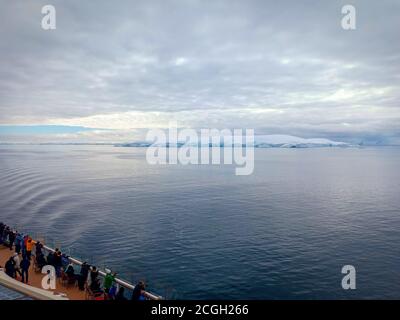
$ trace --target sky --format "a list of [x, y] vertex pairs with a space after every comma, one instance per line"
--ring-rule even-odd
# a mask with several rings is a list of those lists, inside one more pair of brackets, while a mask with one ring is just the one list
[[[167, 128], [170, 121], [177, 121], [181, 128], [252, 128], [256, 135], [287, 134], [308, 138], [328, 138], [339, 141], [387, 144], [400, 144], [400, 0], [325, 0], [261, 1], [249, 0], [162, 0], [130, 1], [0, 0], [0, 142], [129, 142], [142, 139], [148, 128]], [[356, 8], [356, 30], [344, 30], [341, 25], [342, 5], [351, 4]], [[41, 29], [42, 6], [52, 4], [56, 10], [56, 30]]]

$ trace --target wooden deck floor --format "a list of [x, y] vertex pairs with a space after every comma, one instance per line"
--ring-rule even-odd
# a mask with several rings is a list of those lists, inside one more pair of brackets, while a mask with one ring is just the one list
[[[57, 288], [53, 292], [65, 294], [70, 300], [85, 300], [85, 292], [78, 289], [78, 287], [66, 287], [62, 285], [58, 278], [55, 287]], [[29, 274], [29, 285], [42, 289], [41, 284], [42, 278], [43, 280], [44, 275], [40, 273], [36, 273], [33, 266], [33, 260], [31, 263]], [[0, 245], [0, 267], [4, 267], [7, 261], [14, 253], [14, 252], [2, 245]], [[18, 274], [17, 276], [17, 280], [21, 280]], [[20, 259], [22, 260], [21, 254]]]

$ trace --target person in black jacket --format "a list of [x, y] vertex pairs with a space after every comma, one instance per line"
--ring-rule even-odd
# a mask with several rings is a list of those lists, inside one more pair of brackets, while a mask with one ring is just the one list
[[83, 291], [85, 288], [85, 284], [87, 280], [89, 272], [89, 266], [85, 261], [81, 266], [80, 275], [79, 273], [78, 282], [78, 286], [81, 291]]
[[115, 297], [115, 300], [122, 301], [127, 300], [125, 296], [124, 297], [125, 288], [123, 287], [121, 287]]
[[40, 241], [37, 241], [37, 242], [35, 246], [36, 256], [40, 256], [38, 255], [42, 254], [42, 250], [43, 246]]
[[59, 277], [61, 276], [62, 258], [62, 254], [61, 251], [57, 248], [56, 248], [54, 253], [53, 256], [53, 264], [56, 270], [56, 274], [58, 278]]
[[16, 276], [15, 262], [13, 258], [14, 257], [10, 257], [10, 259], [6, 262], [5, 266], [5, 270], [6, 274], [12, 278], [15, 278]]
[[3, 243], [3, 233], [5, 228], [5, 224], [1, 222], [0, 223], [0, 244]]
[[39, 269], [42, 269], [47, 263], [45, 258], [42, 252], [41, 254], [37, 255], [36, 258], [36, 263]]
[[29, 273], [30, 262], [27, 255], [24, 255], [23, 259], [20, 264], [22, 280], [22, 282], [27, 283], [28, 283]]
[[143, 281], [139, 281], [133, 290], [131, 300], [142, 300], [144, 299], [143, 294], [145, 289], [145, 285]]
[[92, 269], [90, 273], [90, 278], [91, 282], [92, 282], [96, 281], [99, 273], [98, 272], [97, 268], [94, 266], [92, 266]]
[[8, 235], [9, 241], [9, 247], [11, 251], [13, 249], [13, 245], [15, 240], [16, 234], [11, 230], [10, 230]]
[[69, 279], [74, 280], [75, 280], [75, 271], [72, 264], [69, 264], [65, 272], [65, 273], [68, 277]]
[[2, 237], [4, 245], [5, 245], [7, 246], [6, 240], [7, 241], [8, 239], [8, 235], [9, 237], [10, 230], [9, 226], [5, 225], [2, 235]]
[[54, 266], [54, 253], [50, 251], [49, 252], [47, 256], [47, 264], [49, 265]]
[[96, 277], [94, 281], [91, 282], [90, 287], [91, 290], [95, 296], [103, 293], [102, 289], [101, 288], [100, 280]]

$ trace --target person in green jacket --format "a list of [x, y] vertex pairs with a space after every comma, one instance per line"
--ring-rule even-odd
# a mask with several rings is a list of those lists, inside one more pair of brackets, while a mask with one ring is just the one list
[[115, 281], [116, 273], [111, 273], [111, 270], [107, 269], [106, 270], [106, 275], [104, 279], [104, 290], [107, 294]]

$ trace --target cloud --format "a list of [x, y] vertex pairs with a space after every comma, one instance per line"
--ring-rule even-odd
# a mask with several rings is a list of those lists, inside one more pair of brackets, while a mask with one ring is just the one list
[[184, 65], [188, 63], [188, 59], [184, 57], [180, 57], [176, 59], [175, 59], [174, 63], [177, 67], [178, 66]]
[[57, 30], [45, 31], [40, 28], [42, 6], [49, 3], [40, 0], [4, 2], [0, 15], [0, 124], [49, 124], [79, 126], [102, 129], [125, 130], [149, 127], [162, 127], [174, 119], [189, 127], [255, 127], [256, 132], [294, 134], [302, 136], [342, 136], [346, 138], [400, 136], [400, 43], [398, 39], [400, 5], [399, 1], [352, 1], [357, 11], [357, 30], [346, 31], [341, 28], [341, 7], [348, 1], [241, 1], [237, 0], [225, 1], [120, 1], [116, 4], [109, 1], [84, 2], [80, 1], [53, 1], [57, 14]]

